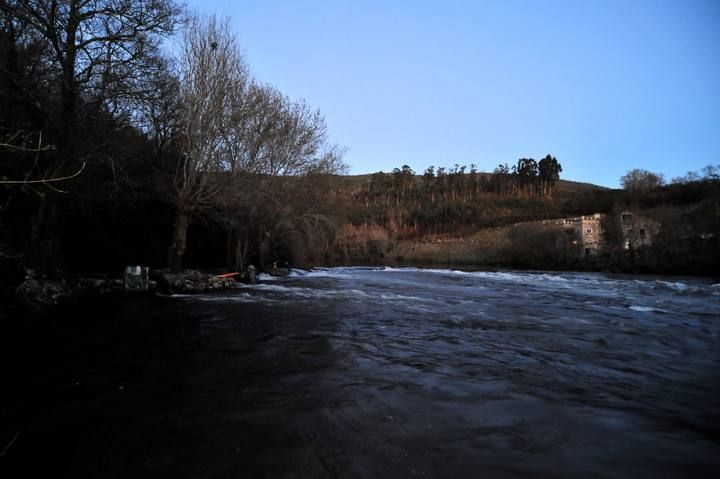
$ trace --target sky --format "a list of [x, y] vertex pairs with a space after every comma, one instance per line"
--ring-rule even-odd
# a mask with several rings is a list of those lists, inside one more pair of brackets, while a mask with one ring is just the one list
[[720, 1], [716, 0], [588, 0], [412, 1], [188, 0], [188, 6], [198, 12], [230, 17], [252, 73], [260, 81], [274, 85], [290, 97], [305, 100], [325, 115], [331, 142], [347, 147], [345, 158], [352, 174], [364, 174], [408, 165], [420, 174], [429, 166], [477, 165], [479, 171], [491, 171], [500, 163], [515, 164], [522, 156], [540, 159], [550, 153], [564, 166], [561, 178], [614, 187], [629, 169], [640, 168], [664, 174], [668, 180], [709, 164], [720, 165]]

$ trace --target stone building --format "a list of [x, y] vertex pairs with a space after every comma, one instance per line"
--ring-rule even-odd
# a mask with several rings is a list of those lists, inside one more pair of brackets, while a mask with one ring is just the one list
[[654, 237], [660, 232], [660, 223], [645, 217], [636, 214], [631, 211], [623, 211], [619, 218], [623, 241], [623, 247], [626, 249], [636, 249], [643, 246], [650, 246]]
[[586, 257], [597, 254], [604, 244], [601, 222], [604, 215], [598, 213], [591, 215], [586, 215], [573, 219], [575, 220], [574, 227], [577, 237], [580, 238], [582, 249], [582, 255]]
[[[588, 257], [596, 255], [605, 247], [605, 240], [603, 234], [602, 224], [605, 214], [596, 213], [591, 215], [585, 215], [577, 217], [543, 221], [543, 224], [547, 224], [559, 226], [565, 230], [574, 232], [580, 257]], [[622, 240], [624, 249], [636, 249], [643, 246], [651, 246], [653, 238], [660, 232], [660, 223], [645, 217], [636, 214], [631, 211], [623, 211], [617, 219], [622, 233]]]
[[581, 257], [595, 256], [602, 247], [604, 243], [601, 226], [601, 222], [604, 215], [598, 213], [591, 215], [586, 215], [578, 217], [543, 221], [544, 224], [549, 224], [558, 226], [567, 232], [573, 232], [576, 239], [572, 242], [578, 246], [578, 250]]

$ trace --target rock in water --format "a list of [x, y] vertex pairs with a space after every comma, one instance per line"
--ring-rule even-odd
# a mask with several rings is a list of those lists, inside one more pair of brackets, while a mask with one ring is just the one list
[[131, 292], [147, 292], [149, 288], [148, 268], [141, 266], [126, 266], [124, 274], [124, 286], [126, 291]]
[[252, 265], [250, 265], [247, 270], [247, 279], [248, 283], [252, 284], [256, 284], [257, 282], [257, 275], [255, 267]]
[[224, 289], [234, 284], [233, 278], [221, 278], [208, 274], [193, 270], [187, 270], [177, 273], [163, 272], [158, 277], [159, 287], [166, 292], [175, 293], [184, 293], [188, 294], [201, 293]]

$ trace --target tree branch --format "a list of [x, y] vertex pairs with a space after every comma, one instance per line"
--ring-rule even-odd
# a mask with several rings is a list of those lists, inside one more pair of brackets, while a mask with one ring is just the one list
[[82, 173], [86, 165], [84, 161], [79, 170], [73, 174], [68, 176], [38, 179], [34, 180], [0, 180], [0, 185], [20, 185], [43, 184], [58, 192], [65, 193], [67, 191], [60, 190], [51, 185], [50, 183], [53, 183], [65, 181], [78, 177]]

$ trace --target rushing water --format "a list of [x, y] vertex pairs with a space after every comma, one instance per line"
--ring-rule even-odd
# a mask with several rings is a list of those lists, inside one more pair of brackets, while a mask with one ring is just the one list
[[[122, 306], [97, 340], [70, 334], [65, 360], [46, 373], [52, 394], [62, 393], [59, 407], [16, 426], [23, 434], [14, 446], [20, 458], [34, 456], [55, 441], [71, 438], [46, 468], [81, 477], [525, 477], [717, 477], [720, 468], [720, 285], [700, 279], [631, 277], [569, 273], [495, 272], [377, 268], [341, 268], [295, 272], [287, 278], [263, 277], [261, 284], [241, 286], [218, 294], [150, 299], [130, 311]], [[33, 411], [49, 408], [36, 402]]]

